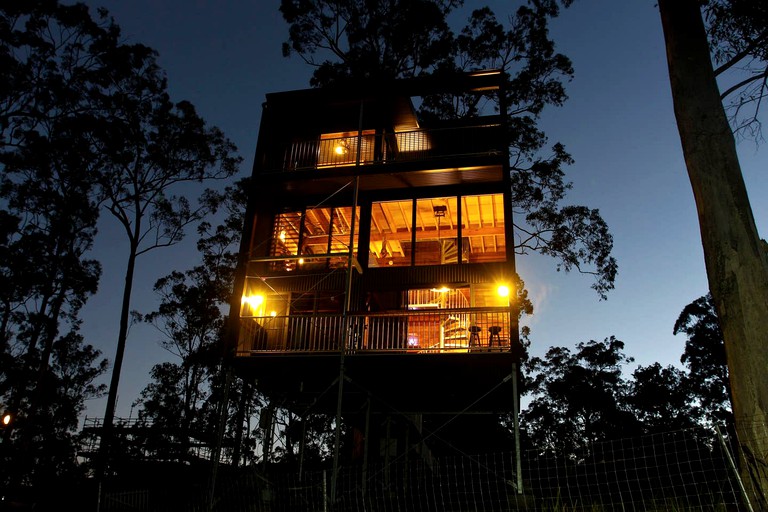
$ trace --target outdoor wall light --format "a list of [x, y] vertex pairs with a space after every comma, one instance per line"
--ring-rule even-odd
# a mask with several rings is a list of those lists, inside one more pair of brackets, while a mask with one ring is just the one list
[[242, 304], [247, 304], [254, 312], [262, 305], [264, 301], [264, 297], [260, 295], [256, 295], [252, 296], [243, 296], [241, 300]]
[[508, 297], [510, 293], [510, 290], [508, 286], [504, 285], [500, 285], [497, 289], [497, 292], [500, 297]]

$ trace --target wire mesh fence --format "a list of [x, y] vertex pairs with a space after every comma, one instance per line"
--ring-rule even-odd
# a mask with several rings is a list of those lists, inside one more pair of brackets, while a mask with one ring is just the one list
[[[221, 471], [213, 503], [189, 504], [189, 489], [185, 494], [186, 510], [247, 511], [312, 511], [441, 512], [534, 510], [555, 511], [733, 511], [750, 510], [737, 467], [739, 456], [732, 437], [719, 435], [718, 430], [701, 428], [676, 431], [590, 444], [579, 453], [561, 454], [539, 449], [521, 452], [522, 471], [518, 476], [515, 453], [498, 453], [470, 456], [430, 457], [427, 452], [394, 458], [392, 462], [340, 467], [334, 487], [331, 467], [298, 472], [296, 468], [273, 464], [265, 469], [264, 464], [235, 471]], [[110, 506], [108, 510], [174, 510], [170, 508], [157, 508], [143, 498], [130, 509]], [[164, 503], [174, 503], [166, 497]]]

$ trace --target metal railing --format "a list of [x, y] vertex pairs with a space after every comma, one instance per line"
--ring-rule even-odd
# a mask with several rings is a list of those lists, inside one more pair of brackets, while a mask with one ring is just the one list
[[390, 133], [366, 134], [333, 138], [295, 140], [284, 150], [283, 154], [275, 153], [268, 154], [264, 170], [271, 171], [286, 171], [330, 168], [357, 165], [359, 156], [359, 165], [390, 164], [456, 156], [499, 154], [505, 148], [498, 123], [480, 126], [447, 128]]
[[342, 347], [349, 352], [444, 353], [449, 352], [500, 351], [510, 350], [511, 330], [510, 308], [467, 308], [463, 309], [436, 309], [430, 310], [351, 313], [346, 317], [340, 314], [332, 314], [256, 317], [241, 317], [238, 355], [243, 356], [263, 352], [310, 352], [338, 352]]

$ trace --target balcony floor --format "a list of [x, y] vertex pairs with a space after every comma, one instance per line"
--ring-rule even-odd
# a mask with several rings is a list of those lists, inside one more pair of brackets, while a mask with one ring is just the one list
[[[343, 412], [359, 412], [364, 410], [367, 396], [371, 394], [374, 412], [469, 413], [509, 412], [513, 406], [512, 373], [515, 357], [510, 352], [481, 352], [437, 354], [383, 353], [350, 354], [345, 356], [345, 379], [342, 406]], [[239, 375], [257, 380], [259, 389], [277, 403], [285, 406], [299, 414], [305, 411], [331, 413], [336, 412], [340, 357], [338, 353], [320, 354], [277, 354], [271, 353], [235, 358], [235, 365]]]

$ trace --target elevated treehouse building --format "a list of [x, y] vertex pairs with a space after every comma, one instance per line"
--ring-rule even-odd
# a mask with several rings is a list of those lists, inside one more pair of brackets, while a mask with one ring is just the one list
[[[418, 439], [419, 422], [424, 415], [513, 411], [517, 400], [514, 373], [519, 354], [509, 168], [504, 107], [500, 114], [458, 120], [425, 122], [417, 114], [417, 105], [437, 95], [473, 94], [498, 97], [504, 81], [497, 70], [464, 75], [453, 80], [413, 79], [268, 94], [264, 107], [256, 154], [233, 312], [239, 312], [234, 364], [241, 375], [254, 379], [271, 400], [300, 414], [318, 412], [337, 413], [364, 432], [366, 452], [401, 452]], [[370, 417], [408, 417], [415, 434], [378, 434], [379, 444], [366, 442], [378, 423]]]

